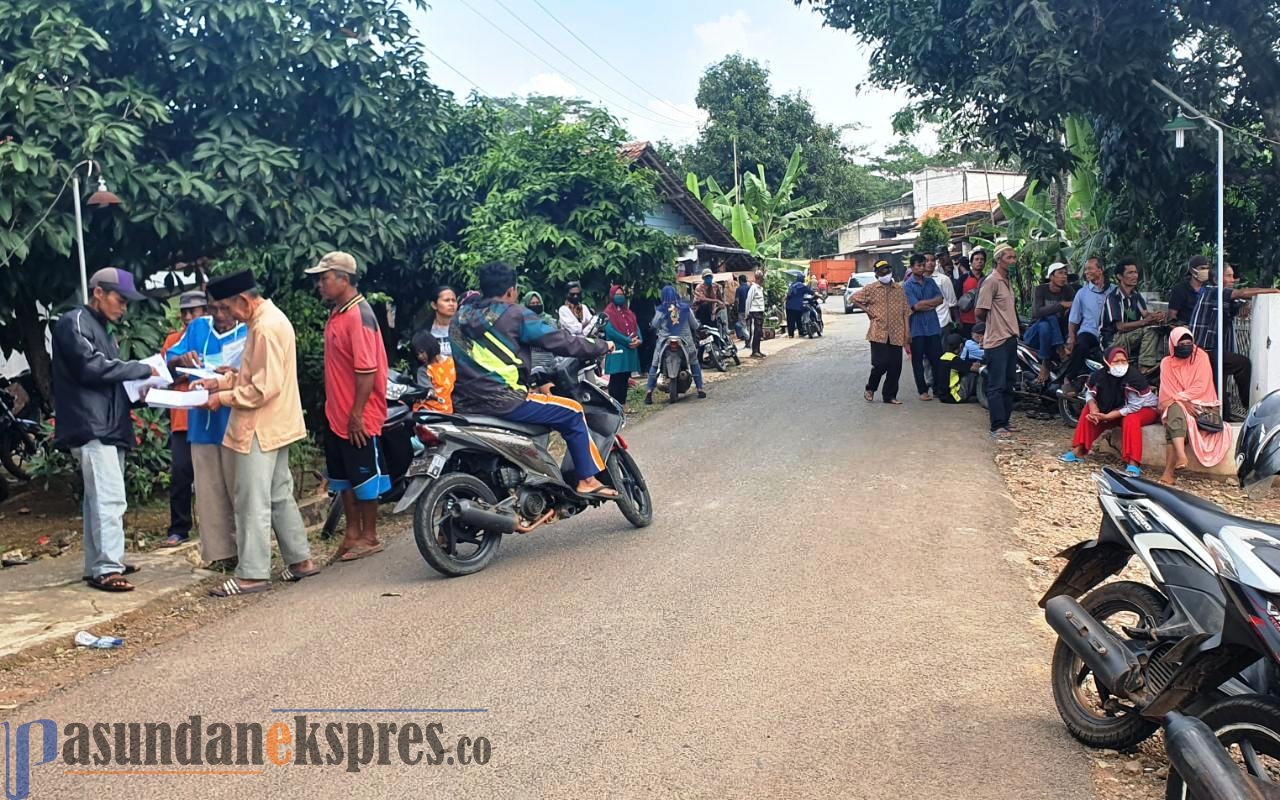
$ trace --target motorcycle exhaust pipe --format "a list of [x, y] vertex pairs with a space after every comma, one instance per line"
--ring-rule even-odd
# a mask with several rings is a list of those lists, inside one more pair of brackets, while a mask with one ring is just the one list
[[1169, 760], [1185, 783], [1191, 797], [1218, 798], [1225, 800], [1265, 800], [1262, 791], [1235, 763], [1208, 725], [1196, 718], [1184, 716], [1176, 712], [1170, 712], [1165, 718], [1165, 742]]
[[505, 533], [515, 532], [518, 521], [515, 515], [495, 511], [485, 505], [469, 500], [463, 499], [458, 501], [453, 513], [456, 518], [470, 525], [488, 532]]
[[1130, 699], [1141, 699], [1133, 695], [1140, 693], [1144, 683], [1143, 667], [1134, 654], [1104, 626], [1094, 618], [1073, 598], [1067, 595], [1060, 595], [1049, 600], [1045, 606], [1045, 618], [1066, 646], [1081, 658], [1101, 683], [1114, 693]]

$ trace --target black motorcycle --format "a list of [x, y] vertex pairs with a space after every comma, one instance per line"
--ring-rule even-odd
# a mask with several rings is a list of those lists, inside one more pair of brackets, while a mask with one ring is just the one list
[[[27, 463], [36, 456], [39, 449], [40, 420], [41, 410], [39, 400], [27, 388], [20, 377], [15, 379], [0, 378], [0, 464], [15, 478], [21, 481], [29, 481], [31, 477], [26, 470]], [[6, 480], [0, 478], [0, 500], [7, 498], [10, 489]]]
[[801, 311], [799, 330], [800, 335], [805, 338], [822, 337], [824, 326], [821, 309], [821, 302], [816, 294], [808, 291], [803, 297], [804, 305]]
[[699, 330], [698, 352], [701, 363], [705, 366], [710, 366], [721, 372], [727, 371], [727, 364], [730, 360], [736, 365], [740, 365], [740, 360], [737, 349], [722, 318], [718, 318], [715, 325], [703, 325]]
[[[420, 387], [411, 379], [394, 371], [389, 372], [386, 393], [388, 408], [387, 418], [382, 427], [379, 441], [387, 470], [391, 479], [391, 488], [379, 498], [379, 503], [393, 503], [399, 501], [404, 494], [407, 485], [406, 474], [414, 456], [415, 426], [412, 411], [413, 405], [431, 394], [430, 387]], [[340, 492], [333, 492], [321, 533], [322, 538], [332, 538], [344, 518], [344, 504]]]
[[669, 335], [659, 340], [658, 347], [660, 351], [657, 390], [668, 392], [669, 402], [673, 404], [679, 401], [680, 395], [688, 392], [692, 384], [692, 371], [690, 357], [680, 336]]
[[[1051, 365], [1047, 382], [1040, 384], [1039, 377], [1042, 362], [1038, 353], [1019, 337], [1014, 374], [1010, 378], [1010, 388], [1016, 400], [1030, 401], [1049, 406], [1056, 406], [1064, 422], [1074, 428], [1085, 402], [1079, 397], [1067, 396], [1059, 391], [1065, 380], [1065, 365], [1057, 364]], [[989, 380], [988, 366], [984, 364], [979, 371], [976, 389], [977, 399], [984, 409], [988, 407], [987, 389]], [[1102, 362], [1092, 359], [1086, 359], [1086, 366], [1090, 373], [1102, 367]]]
[[558, 464], [549, 449], [551, 429], [491, 416], [416, 412], [417, 435], [428, 449], [414, 460], [407, 473], [409, 484], [395, 511], [414, 509], [414, 536], [420, 553], [430, 566], [448, 577], [472, 574], [484, 568], [495, 557], [504, 534], [526, 534], [605, 503], [616, 503], [624, 517], [638, 529], [650, 525], [653, 517], [652, 500], [645, 480], [620, 433], [626, 421], [623, 409], [590, 378], [594, 364], [559, 357], [551, 370], [536, 369], [530, 377], [535, 384], [551, 383], [556, 394], [582, 403], [591, 437], [607, 465], [602, 481], [619, 493], [617, 498], [585, 497], [576, 492], [572, 457], [567, 453]]
[[[1280, 761], [1280, 702], [1276, 698], [1280, 653], [1280, 527], [1235, 516], [1200, 498], [1107, 468], [1095, 476], [1103, 517], [1098, 535], [1061, 553], [1069, 561], [1040, 602], [1048, 622], [1060, 637], [1053, 656], [1052, 685], [1057, 708], [1072, 735], [1090, 747], [1130, 748], [1151, 735], [1167, 712], [1182, 711], [1200, 716], [1226, 744], [1238, 746], [1247, 770], [1257, 778], [1268, 774], [1261, 760]], [[1136, 553], [1151, 575], [1156, 588], [1128, 580], [1098, 585], [1122, 570]], [[1168, 797], [1186, 797], [1180, 778], [1171, 774]]]

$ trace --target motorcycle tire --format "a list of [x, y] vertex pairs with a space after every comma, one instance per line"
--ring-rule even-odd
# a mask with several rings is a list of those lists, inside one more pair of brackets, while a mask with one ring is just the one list
[[740, 366], [741, 363], [737, 348], [733, 347], [730, 352], [731, 357], [735, 366]]
[[[1089, 747], [1104, 749], [1125, 750], [1134, 747], [1151, 736], [1159, 728], [1158, 724], [1132, 712], [1116, 716], [1097, 707], [1087, 708], [1081, 694], [1087, 685], [1097, 691], [1101, 688], [1076, 654], [1059, 640], [1052, 656], [1051, 677], [1053, 696], [1060, 715], [1072, 736]], [[1137, 617], [1139, 625], [1157, 625], [1167, 614], [1168, 603], [1164, 596], [1150, 586], [1130, 581], [1123, 581], [1104, 585], [1080, 599], [1081, 606], [1103, 624], [1117, 613], [1128, 613]], [[1108, 625], [1118, 638], [1126, 638], [1116, 625]]]
[[821, 338], [823, 335], [823, 330], [824, 326], [822, 323], [818, 323], [815, 329], [816, 331], [817, 337]]
[[708, 348], [708, 352], [711, 361], [711, 365], [719, 372], [727, 372], [727, 367], [716, 347], [713, 346]]
[[501, 533], [475, 532], [483, 538], [475, 552], [464, 558], [450, 552], [448, 541], [441, 542], [443, 534], [441, 528], [449, 501], [464, 499], [477, 500], [487, 504], [497, 503], [496, 495], [484, 482], [469, 474], [454, 471], [436, 479], [415, 504], [413, 525], [415, 542], [421, 555], [433, 569], [448, 577], [456, 577], [472, 574], [486, 568], [498, 551], [502, 537]]
[[1074, 429], [1078, 424], [1080, 416], [1083, 412], [1085, 404], [1083, 399], [1078, 395], [1074, 397], [1059, 396], [1058, 400], [1059, 412], [1064, 424]]
[[[1268, 696], [1258, 695], [1243, 695], [1216, 702], [1200, 715], [1200, 720], [1209, 726], [1237, 763], [1245, 762], [1242, 766], [1247, 774], [1255, 775], [1249, 764], [1249, 755], [1245, 748], [1252, 750], [1253, 764], [1259, 767], [1258, 755], [1264, 756], [1273, 762], [1280, 761], [1280, 701]], [[1166, 783], [1165, 800], [1191, 800], [1191, 796], [1176, 770], [1170, 769]], [[1271, 780], [1270, 776], [1261, 776], [1266, 780]]]
[[984, 409], [989, 409], [989, 401], [987, 393], [988, 378], [986, 372], [979, 372], [977, 378], [975, 392], [980, 406]]
[[344, 518], [345, 510], [341, 493], [335, 493], [331, 498], [329, 509], [326, 515], [320, 534], [322, 539], [330, 539], [338, 529], [339, 526]]
[[624, 517], [636, 528], [643, 528], [652, 524], [653, 514], [652, 499], [646, 482], [638, 466], [628, 451], [616, 447], [606, 460], [607, 484], [619, 492], [617, 504]]
[[32, 480], [30, 475], [25, 469], [25, 465], [38, 453], [38, 446], [34, 435], [27, 431], [11, 431], [0, 444], [0, 463], [12, 475], [19, 480], [24, 481]]

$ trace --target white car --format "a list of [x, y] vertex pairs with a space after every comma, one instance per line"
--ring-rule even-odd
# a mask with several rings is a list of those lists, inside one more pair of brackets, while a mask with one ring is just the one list
[[874, 272], [866, 272], [862, 273], [855, 273], [851, 275], [845, 287], [843, 301], [845, 314], [863, 311], [852, 300], [853, 296], [876, 280]]

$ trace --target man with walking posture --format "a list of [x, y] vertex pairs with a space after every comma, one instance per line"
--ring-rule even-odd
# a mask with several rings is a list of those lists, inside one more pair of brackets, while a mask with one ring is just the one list
[[389, 490], [391, 483], [380, 447], [380, 433], [387, 416], [386, 393], [388, 365], [379, 327], [372, 307], [357, 290], [357, 265], [353, 255], [331, 251], [305, 273], [315, 276], [318, 294], [333, 308], [324, 330], [326, 417], [328, 428], [324, 439], [329, 487], [342, 493], [347, 529], [339, 550], [339, 561], [355, 561], [384, 549], [375, 532], [379, 496]]
[[751, 338], [750, 337], [751, 357], [761, 359], [767, 357], [760, 350], [766, 304], [764, 288], [764, 271], [755, 271], [754, 280], [749, 289], [745, 304], [748, 314]]
[[908, 343], [909, 319], [908, 299], [901, 286], [894, 282], [892, 266], [883, 260], [874, 266], [877, 281], [853, 295], [852, 300], [866, 312], [869, 322], [867, 338], [870, 343], [872, 368], [863, 396], [868, 402], [872, 402], [883, 377], [884, 383], [881, 395], [884, 403], [900, 405], [897, 395], [902, 367], [903, 348]]
[[297, 383], [296, 342], [291, 322], [271, 301], [262, 297], [250, 270], [245, 270], [211, 281], [206, 289], [211, 300], [249, 328], [238, 369], [196, 384], [210, 392], [206, 409], [214, 413], [224, 407], [231, 408], [223, 444], [236, 453], [235, 519], [238, 560], [235, 575], [210, 592], [220, 597], [267, 591], [270, 587], [271, 535], [274, 530], [286, 568], [280, 574], [285, 581], [297, 581], [320, 572], [312, 560], [303, 522], [293, 495], [293, 480], [288, 461], [289, 445], [307, 436]]
[[987, 391], [991, 438], [1008, 439], [1011, 433], [1012, 395], [1011, 384], [1016, 366], [1017, 346], [1019, 338], [1019, 325], [1011, 279], [1011, 272], [1016, 261], [1016, 255], [1012, 247], [1006, 243], [997, 247], [994, 254], [995, 268], [982, 285], [976, 306], [977, 319], [986, 325], [982, 345], [988, 369]]
[[911, 358], [914, 377], [921, 400], [930, 401], [933, 397], [925, 372], [925, 363], [929, 365], [930, 376], [937, 380], [941, 373], [940, 360], [942, 351], [941, 340], [941, 331], [937, 309], [944, 304], [945, 299], [937, 284], [926, 273], [932, 270], [926, 264], [931, 258], [920, 252], [911, 256], [911, 276], [905, 281], [903, 288], [910, 311]]
[[122, 269], [106, 268], [95, 272], [87, 284], [91, 291], [89, 302], [61, 316], [54, 326], [52, 338], [52, 371], [56, 425], [53, 440], [58, 446], [68, 448], [79, 463], [84, 485], [83, 504], [84, 578], [93, 589], [114, 592], [130, 591], [135, 587], [124, 577], [138, 569], [123, 563], [125, 541], [123, 518], [127, 505], [124, 472], [125, 453], [136, 445], [130, 417], [130, 402], [123, 382], [144, 379], [157, 373], [146, 363], [120, 360], [117, 340], [107, 327], [119, 323], [127, 311], [128, 302], [143, 299], [135, 287], [133, 276]]

